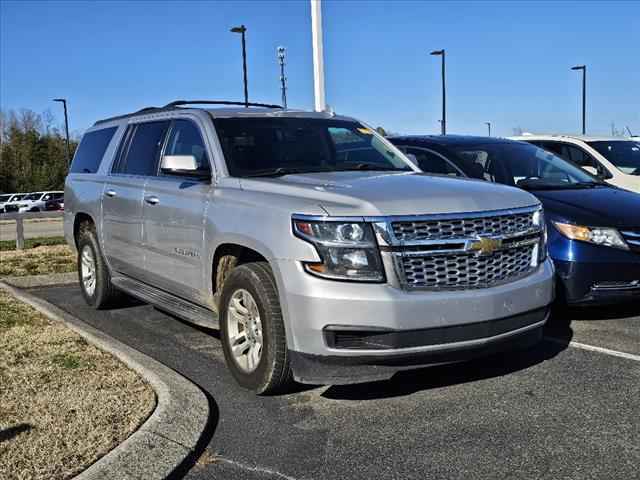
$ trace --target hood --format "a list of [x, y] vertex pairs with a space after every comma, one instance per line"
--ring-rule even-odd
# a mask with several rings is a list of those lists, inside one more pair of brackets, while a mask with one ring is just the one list
[[476, 180], [431, 176], [414, 172], [401, 173], [387, 172], [325, 172], [321, 173], [288, 175], [277, 178], [253, 179], [242, 179], [242, 188], [261, 192], [300, 198], [305, 203], [312, 201], [320, 206], [329, 216], [382, 216], [472, 212], [488, 211], [531, 206], [539, 203], [536, 198], [523, 190]]
[[633, 227], [640, 227], [640, 195], [617, 188], [603, 186], [591, 189], [542, 190], [533, 192], [541, 201], [548, 215], [558, 217], [574, 223], [590, 226]]

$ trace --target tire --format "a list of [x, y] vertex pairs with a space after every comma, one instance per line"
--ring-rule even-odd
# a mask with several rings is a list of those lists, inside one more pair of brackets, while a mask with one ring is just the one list
[[[80, 227], [77, 240], [77, 248], [78, 252], [77, 263], [78, 277], [82, 294], [87, 304], [97, 309], [102, 309], [112, 304], [118, 296], [118, 292], [111, 282], [111, 276], [100, 249], [93, 226], [86, 224]], [[87, 265], [88, 262], [93, 264], [92, 273], [93, 282], [88, 282], [83, 279], [83, 264]], [[85, 268], [84, 273], [87, 274], [87, 268]]]
[[[226, 362], [236, 381], [243, 387], [262, 395], [286, 392], [294, 383], [289, 361], [285, 330], [277, 289], [271, 268], [266, 262], [255, 262], [241, 265], [233, 269], [225, 280], [220, 301], [220, 322], [221, 338]], [[243, 324], [237, 321], [241, 306], [249, 313], [245, 316], [246, 326], [240, 332], [238, 326]], [[236, 351], [247, 350], [246, 358], [233, 355], [231, 337], [234, 341]], [[259, 357], [249, 361], [250, 354], [259, 342], [261, 345]], [[251, 326], [259, 323], [260, 336], [251, 330]]]

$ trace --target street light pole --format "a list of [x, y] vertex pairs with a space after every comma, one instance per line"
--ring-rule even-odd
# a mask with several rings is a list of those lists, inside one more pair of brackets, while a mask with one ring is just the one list
[[324, 62], [323, 45], [322, 6], [321, 0], [311, 0], [312, 45], [313, 53], [314, 83], [314, 97], [315, 111], [319, 112], [327, 110], [325, 91]]
[[57, 98], [52, 100], [55, 102], [59, 102], [63, 104], [64, 112], [65, 124], [66, 142], [66, 146], [68, 166], [71, 162], [70, 144], [69, 133], [69, 125], [68, 118], [67, 103], [66, 99], [62, 98]]
[[241, 33], [242, 45], [243, 71], [244, 95], [245, 107], [248, 107], [248, 85], [247, 74], [246, 51], [246, 40], [245, 36], [247, 28], [243, 25], [231, 28], [230, 31], [233, 33]]
[[491, 122], [485, 122], [486, 126], [487, 124], [488, 130], [488, 136], [491, 137]]
[[287, 109], [286, 86], [286, 79], [284, 65], [285, 67], [285, 58], [286, 50], [284, 46], [278, 46], [277, 49], [277, 55], [280, 67], [281, 92], [282, 98], [282, 104], [284, 109]]
[[440, 50], [432, 51], [429, 55], [441, 56], [441, 65], [442, 87], [442, 119], [441, 123], [442, 131], [442, 135], [446, 135], [446, 92], [445, 69], [445, 59], [446, 55], [444, 49]]
[[571, 68], [571, 70], [582, 70], [582, 134], [586, 136], [586, 71], [587, 67], [584, 65], [579, 65]]

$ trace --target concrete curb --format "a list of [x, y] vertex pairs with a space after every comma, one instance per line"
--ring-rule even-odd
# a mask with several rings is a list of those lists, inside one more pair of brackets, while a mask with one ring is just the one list
[[144, 424], [125, 441], [74, 478], [74, 480], [134, 480], [166, 479], [193, 453], [207, 425], [209, 414], [209, 401], [199, 388], [182, 376], [154, 359], [116, 340], [46, 301], [0, 281], [1, 288], [53, 320], [62, 322], [91, 343], [116, 357], [141, 376], [151, 385], [157, 396], [156, 408]]

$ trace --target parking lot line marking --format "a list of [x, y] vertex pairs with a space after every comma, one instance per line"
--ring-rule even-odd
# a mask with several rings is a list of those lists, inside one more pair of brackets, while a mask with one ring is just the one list
[[219, 456], [217, 458], [220, 462], [229, 464], [235, 466], [239, 468], [260, 474], [265, 474], [270, 476], [274, 476], [286, 480], [298, 480], [295, 478], [268, 468], [247, 465], [243, 463], [235, 461]]
[[[622, 352], [601, 347], [570, 341], [569, 346], [589, 351], [592, 351], [618, 357], [636, 361], [640, 361], [640, 356], [624, 352]], [[545, 339], [559, 344], [566, 344], [563, 341], [553, 337], [547, 337], [546, 335]]]

